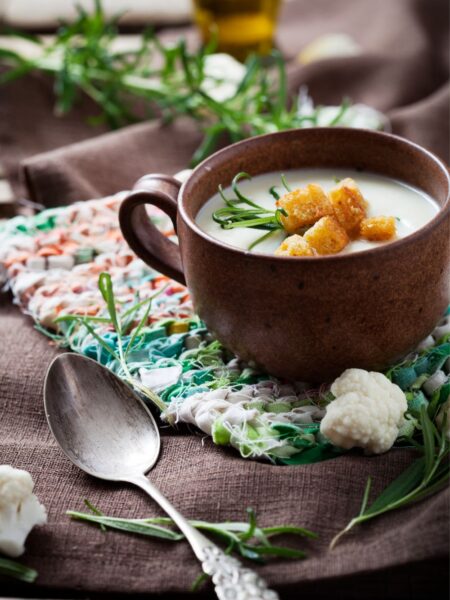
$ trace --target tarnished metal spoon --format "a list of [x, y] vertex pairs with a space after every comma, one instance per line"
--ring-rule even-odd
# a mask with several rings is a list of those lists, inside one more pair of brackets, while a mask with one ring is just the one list
[[222, 600], [276, 600], [278, 597], [255, 572], [243, 567], [239, 561], [225, 553], [191, 525], [149, 480], [145, 475], [157, 462], [161, 444], [157, 425], [148, 409], [126, 384], [110, 371], [93, 360], [73, 353], [59, 355], [51, 364], [46, 375], [44, 387], [44, 400], [46, 416], [50, 429], [62, 450], [73, 463], [88, 474], [101, 479], [134, 484], [143, 490], [158, 503], [182, 531], [202, 565], [204, 572], [211, 575], [218, 598]]

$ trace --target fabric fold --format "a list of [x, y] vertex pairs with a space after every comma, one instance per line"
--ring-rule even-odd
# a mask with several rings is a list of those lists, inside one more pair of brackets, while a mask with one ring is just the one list
[[47, 206], [56, 206], [70, 203], [79, 200], [85, 200], [109, 195], [132, 188], [137, 179], [146, 174], [154, 172], [163, 172], [170, 175], [187, 167], [191, 157], [201, 140], [201, 134], [191, 121], [180, 119], [172, 125], [163, 125], [157, 122], [153, 122], [138, 124], [66, 147], [41, 154], [26, 160], [22, 163], [23, 175], [31, 200]]

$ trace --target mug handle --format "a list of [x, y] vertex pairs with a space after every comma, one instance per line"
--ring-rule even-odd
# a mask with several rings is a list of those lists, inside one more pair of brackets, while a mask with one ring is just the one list
[[176, 218], [178, 210], [177, 199], [181, 183], [175, 178], [161, 174], [153, 174], [145, 176], [138, 180], [130, 194], [122, 201], [119, 212], [119, 221], [122, 234], [133, 251], [146, 263], [158, 271], [186, 286], [179, 246], [163, 235], [151, 221], [145, 209], [145, 204], [150, 204], [160, 209], [169, 216], [176, 232], [177, 228]]

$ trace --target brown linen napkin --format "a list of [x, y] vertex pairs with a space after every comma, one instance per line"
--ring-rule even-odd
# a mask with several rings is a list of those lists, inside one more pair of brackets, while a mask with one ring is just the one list
[[[243, 519], [246, 506], [254, 507], [262, 524], [292, 523], [305, 525], [321, 534], [317, 542], [305, 544], [309, 558], [305, 561], [275, 560], [259, 570], [280, 591], [282, 598], [398, 599], [446, 598], [448, 586], [448, 549], [449, 491], [360, 527], [330, 554], [326, 548], [331, 537], [357, 512], [367, 476], [372, 474], [375, 494], [413, 459], [410, 451], [394, 450], [384, 456], [369, 458], [356, 454], [314, 465], [283, 467], [240, 459], [234, 451], [218, 448], [199, 436], [178, 434], [168, 430], [163, 440], [163, 452], [151, 478], [186, 516], [214, 521]], [[23, 561], [39, 570], [36, 595], [50, 588], [78, 589], [87, 594], [163, 593], [169, 599], [176, 592], [186, 592], [200, 570], [188, 546], [99, 530], [67, 519], [66, 509], [83, 509], [82, 500], [88, 498], [108, 514], [132, 517], [153, 516], [161, 512], [138, 491], [92, 480], [70, 465], [53, 442], [46, 425], [42, 405], [42, 388], [45, 371], [58, 350], [33, 328], [30, 319], [11, 305], [7, 294], [0, 301], [0, 461], [30, 470], [36, 481], [36, 492], [49, 510], [49, 524], [32, 532]], [[444, 51], [445, 8], [443, 2], [345, 0], [341, 2], [300, 0], [288, 3], [279, 33], [280, 46], [292, 56], [319, 33], [342, 30], [353, 35], [366, 51], [362, 56], [323, 61], [303, 68], [291, 66], [291, 88], [306, 83], [319, 102], [339, 102], [343, 93], [388, 111], [397, 130], [439, 152], [445, 152], [448, 138], [445, 99], [447, 93]], [[55, 205], [129, 188], [138, 176], [151, 171], [173, 172], [185, 166], [200, 137], [191, 124], [180, 122], [170, 129], [147, 123], [25, 161], [26, 179], [34, 198], [45, 204]], [[88, 137], [88, 127], [76, 127], [77, 114], [62, 122], [48, 116], [26, 121], [27, 106], [33, 111], [33, 92], [22, 86], [17, 99], [28, 127], [21, 127], [21, 115], [14, 108], [11, 94], [7, 105], [0, 95], [0, 110], [15, 121], [0, 120], [0, 143], [5, 155], [10, 148], [10, 169], [24, 153], [20, 145], [27, 144], [25, 152], [49, 149], [63, 142], [67, 123], [67, 142]], [[42, 109], [51, 96], [47, 82], [38, 80]], [[7, 590], [20, 590], [14, 583]]]
[[195, 124], [187, 120], [179, 120], [172, 126], [166, 127], [156, 123], [145, 123], [136, 125], [70, 146], [65, 149], [52, 151], [27, 160], [23, 171], [31, 199], [47, 206], [56, 206], [82, 199], [88, 199], [113, 194], [119, 190], [130, 189], [138, 178], [150, 171], [173, 173], [185, 168], [190, 158], [201, 140], [201, 135]]

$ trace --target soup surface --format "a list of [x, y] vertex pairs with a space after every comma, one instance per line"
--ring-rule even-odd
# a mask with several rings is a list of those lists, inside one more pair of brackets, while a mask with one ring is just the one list
[[[396, 239], [402, 238], [422, 227], [436, 215], [439, 210], [437, 203], [423, 191], [396, 180], [370, 173], [364, 173], [349, 169], [316, 169], [286, 170], [284, 174], [291, 189], [304, 188], [311, 183], [319, 184], [327, 194], [336, 184], [336, 180], [348, 178], [354, 179], [368, 204], [367, 217], [388, 216], [396, 218]], [[223, 229], [213, 218], [213, 213], [226, 205], [220, 194], [216, 193], [201, 209], [197, 215], [196, 222], [208, 235], [230, 245], [246, 250], [265, 232], [260, 229], [241, 227], [233, 229]], [[252, 180], [241, 180], [238, 185], [241, 192], [262, 207], [272, 210], [277, 208], [275, 198], [269, 193], [270, 187], [275, 186], [280, 196], [286, 192], [280, 181], [281, 172], [273, 172], [255, 176]], [[281, 229], [254, 247], [251, 252], [273, 254], [288, 234]], [[388, 242], [375, 242], [362, 239], [354, 239], [340, 252], [341, 254], [369, 249]], [[224, 188], [225, 196], [231, 198], [233, 194], [231, 188]]]

